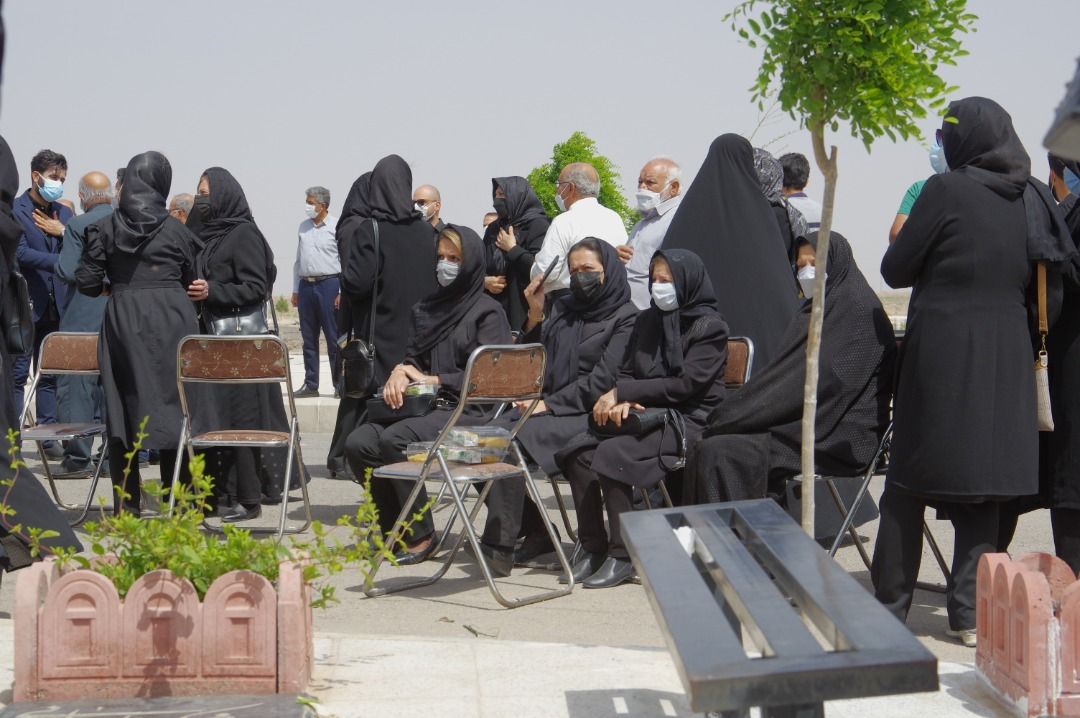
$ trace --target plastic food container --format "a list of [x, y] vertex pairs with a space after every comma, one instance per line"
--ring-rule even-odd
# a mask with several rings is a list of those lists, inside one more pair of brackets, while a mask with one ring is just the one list
[[407, 445], [406, 452], [406, 457], [408, 461], [413, 461], [421, 463], [425, 461], [434, 443], [435, 442], [412, 442]]
[[487, 449], [502, 449], [504, 454], [510, 442], [510, 432], [504, 428], [500, 427], [481, 426], [479, 427], [457, 427], [453, 428], [446, 439], [450, 442], [461, 446], [472, 447], [479, 447]]
[[413, 382], [408, 385], [404, 393], [407, 396], [428, 396], [437, 394], [440, 388], [440, 384], [435, 384], [423, 382]]

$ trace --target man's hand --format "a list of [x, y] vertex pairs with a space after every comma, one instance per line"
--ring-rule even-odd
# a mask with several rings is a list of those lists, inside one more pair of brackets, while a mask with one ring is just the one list
[[32, 215], [33, 220], [37, 228], [49, 235], [55, 237], [61, 237], [64, 232], [64, 225], [58, 220], [56, 211], [53, 213], [53, 217], [49, 218], [45, 213], [38, 209], [35, 209]]
[[496, 241], [496, 246], [501, 250], [505, 252], [510, 251], [513, 247], [517, 246], [517, 242], [513, 227], [512, 225], [505, 229], [500, 229]]
[[485, 290], [492, 294], [499, 294], [506, 289], [507, 283], [505, 276], [485, 276], [484, 283]]
[[340, 294], [335, 296], [333, 305], [335, 310], [339, 310], [340, 308], [341, 295]]
[[620, 245], [615, 247], [620, 261], [624, 264], [628, 264], [634, 253], [634, 249], [627, 245]]
[[199, 301], [207, 299], [209, 294], [208, 289], [208, 284], [205, 279], [195, 279], [189, 286], [187, 290], [187, 294], [192, 301]]
[[296, 308], [298, 305], [298, 293], [293, 293], [290, 300], [292, 308]]

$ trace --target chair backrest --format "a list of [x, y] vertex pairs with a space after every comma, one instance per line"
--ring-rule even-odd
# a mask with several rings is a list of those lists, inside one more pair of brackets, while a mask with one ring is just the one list
[[42, 342], [37, 365], [41, 374], [97, 374], [99, 370], [97, 349], [99, 336], [97, 332], [53, 332], [46, 336]]
[[524, 401], [540, 398], [543, 385], [546, 362], [546, 353], [541, 343], [520, 345], [495, 345], [478, 347], [470, 356], [466, 369], [461, 397], [462, 403], [487, 403]]
[[236, 383], [289, 382], [289, 374], [287, 345], [279, 337], [271, 335], [241, 336], [189, 335], [181, 340], [177, 348], [177, 372], [179, 381]]
[[747, 337], [728, 337], [728, 354], [725, 372], [725, 383], [728, 388], [738, 388], [750, 380], [754, 356], [754, 346], [752, 340]]

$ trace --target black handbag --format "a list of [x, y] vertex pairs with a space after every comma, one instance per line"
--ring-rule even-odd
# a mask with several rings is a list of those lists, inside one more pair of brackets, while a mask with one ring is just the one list
[[406, 419], [425, 416], [441, 405], [447, 405], [446, 401], [435, 394], [404, 396], [402, 406], [398, 409], [393, 409], [386, 404], [381, 394], [377, 394], [367, 401], [367, 422], [382, 424], [389, 424]]
[[26, 279], [16, 265], [9, 267], [7, 280], [0, 295], [0, 325], [3, 331], [6, 348], [10, 355], [29, 355], [33, 350], [35, 329], [33, 315], [33, 308]]
[[659, 464], [666, 473], [682, 468], [686, 462], [687, 445], [685, 423], [682, 415], [678, 410], [669, 408], [660, 409], [655, 408], [642, 410], [631, 410], [620, 426], [609, 420], [602, 426], [598, 425], [590, 413], [588, 421], [590, 434], [603, 438], [626, 435], [640, 436], [662, 427], [662, 431], [666, 433], [671, 427], [680, 446], [679, 456], [674, 465], [670, 466], [665, 464], [662, 455], [657, 457]]
[[219, 336], [241, 336], [263, 335], [272, 333], [267, 323], [265, 311], [265, 301], [252, 305], [216, 310], [209, 306], [204, 306], [203, 311], [204, 319], [209, 333]]
[[353, 398], [360, 398], [374, 394], [379, 387], [376, 372], [376, 351], [374, 343], [375, 323], [379, 275], [378, 265], [379, 257], [379, 233], [377, 221], [373, 219], [375, 253], [376, 263], [371, 306], [368, 341], [358, 338], [350, 338], [341, 350], [342, 376], [346, 396]]

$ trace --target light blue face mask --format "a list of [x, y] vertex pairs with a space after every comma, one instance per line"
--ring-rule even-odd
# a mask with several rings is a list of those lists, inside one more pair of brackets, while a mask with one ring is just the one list
[[1063, 178], [1067, 188], [1071, 194], [1080, 196], [1080, 178], [1068, 168], [1064, 169]]
[[675, 285], [672, 283], [667, 283], [653, 282], [651, 290], [651, 295], [654, 303], [659, 310], [665, 312], [673, 311], [679, 307]]
[[929, 153], [930, 164], [937, 174], [945, 174], [949, 169], [947, 162], [945, 158], [942, 146], [936, 142], [931, 147]]
[[63, 195], [63, 183], [59, 181], [49, 179], [42, 177], [43, 184], [38, 187], [38, 191], [42, 198], [49, 202], [53, 202], [60, 199]]

